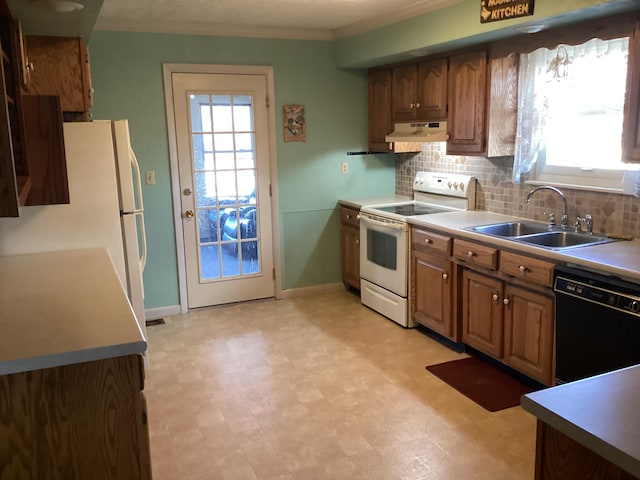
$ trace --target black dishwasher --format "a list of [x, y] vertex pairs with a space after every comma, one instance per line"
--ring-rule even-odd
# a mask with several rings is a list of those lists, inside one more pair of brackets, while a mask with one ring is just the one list
[[640, 284], [636, 284], [613, 277], [597, 274], [571, 267], [557, 266], [554, 275], [556, 348], [556, 382], [560, 384], [584, 378], [640, 363]]

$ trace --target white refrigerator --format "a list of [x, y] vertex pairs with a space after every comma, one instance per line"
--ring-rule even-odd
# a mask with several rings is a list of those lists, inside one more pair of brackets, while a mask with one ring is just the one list
[[[142, 275], [146, 259], [146, 245], [140, 171], [135, 155], [131, 147], [127, 120], [112, 121], [72, 122], [64, 124], [64, 138], [67, 164], [70, 204], [23, 207], [18, 218], [0, 218], [0, 256], [97, 247], [105, 247], [109, 253], [128, 297], [142, 333], [146, 336]], [[44, 276], [53, 272], [43, 272]]]

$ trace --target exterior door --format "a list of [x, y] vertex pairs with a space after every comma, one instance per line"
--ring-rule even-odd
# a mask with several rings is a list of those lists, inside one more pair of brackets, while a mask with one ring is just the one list
[[185, 252], [187, 287], [189, 308], [221, 304], [274, 296], [274, 283], [272, 246], [266, 77], [259, 75], [194, 74], [173, 73], [172, 78]]

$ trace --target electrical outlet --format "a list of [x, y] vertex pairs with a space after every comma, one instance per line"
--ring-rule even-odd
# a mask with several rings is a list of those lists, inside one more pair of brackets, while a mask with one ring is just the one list
[[149, 170], [145, 172], [145, 176], [146, 184], [149, 185], [153, 185], [156, 183], [155, 176], [155, 171], [151, 170]]
[[344, 161], [341, 164], [341, 174], [345, 175], [349, 173], [349, 166], [348, 162]]

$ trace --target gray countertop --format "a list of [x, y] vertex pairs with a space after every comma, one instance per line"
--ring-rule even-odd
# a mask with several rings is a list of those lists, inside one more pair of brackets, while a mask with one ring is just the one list
[[412, 197], [408, 197], [397, 195], [390, 195], [386, 196], [382, 196], [362, 198], [349, 199], [345, 199], [339, 200], [338, 204], [345, 206], [358, 209], [367, 206], [392, 204], [393, 203], [413, 201]]
[[0, 257], [0, 375], [22, 372], [144, 352], [146, 344], [115, 269], [106, 249], [86, 249]]
[[540, 420], [571, 438], [619, 467], [640, 478], [640, 366], [636, 366], [524, 395], [521, 402], [524, 409], [534, 415]]
[[542, 258], [559, 263], [579, 266], [608, 275], [612, 275], [632, 281], [640, 281], [640, 241], [619, 241], [603, 244], [558, 250], [552, 250], [507, 239], [485, 235], [464, 229], [474, 226], [509, 221], [524, 220], [522, 218], [483, 211], [458, 211], [410, 217], [406, 220], [412, 224], [434, 229], [461, 237], [490, 244], [525, 254]]

